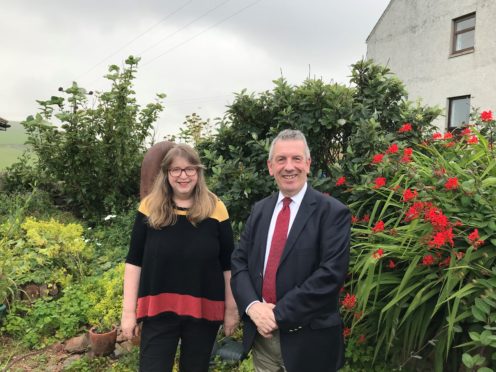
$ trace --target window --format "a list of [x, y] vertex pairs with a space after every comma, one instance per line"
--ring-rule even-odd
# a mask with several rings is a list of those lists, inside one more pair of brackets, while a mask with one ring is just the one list
[[452, 48], [452, 54], [456, 54], [465, 52], [469, 52], [474, 50], [475, 31], [475, 13], [470, 14], [453, 20], [453, 33], [452, 37], [453, 41]]
[[470, 95], [462, 96], [449, 98], [448, 117], [448, 130], [459, 128], [469, 124], [470, 114]]

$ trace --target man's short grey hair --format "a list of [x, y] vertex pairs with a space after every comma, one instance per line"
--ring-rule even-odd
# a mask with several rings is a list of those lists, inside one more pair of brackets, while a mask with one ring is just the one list
[[272, 160], [274, 147], [276, 142], [280, 141], [289, 140], [298, 140], [303, 142], [305, 146], [305, 155], [307, 159], [310, 159], [310, 151], [306, 139], [304, 135], [301, 131], [297, 130], [289, 129], [285, 129], [278, 134], [274, 139], [271, 144], [269, 154], [269, 160]]

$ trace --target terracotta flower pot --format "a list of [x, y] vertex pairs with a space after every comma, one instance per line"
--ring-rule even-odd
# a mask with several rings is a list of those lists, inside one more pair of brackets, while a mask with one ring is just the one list
[[97, 356], [102, 356], [111, 354], [115, 348], [115, 344], [117, 336], [117, 330], [115, 327], [110, 331], [106, 333], [95, 333], [95, 327], [92, 327], [89, 331], [90, 344], [92, 352]]

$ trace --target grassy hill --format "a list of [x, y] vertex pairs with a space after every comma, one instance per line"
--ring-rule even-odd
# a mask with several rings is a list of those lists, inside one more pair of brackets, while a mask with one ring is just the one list
[[15, 162], [18, 156], [22, 154], [25, 148], [24, 142], [26, 141], [27, 137], [25, 133], [24, 128], [19, 122], [8, 122], [12, 126], [5, 131], [0, 131], [0, 170], [4, 169], [8, 166]]

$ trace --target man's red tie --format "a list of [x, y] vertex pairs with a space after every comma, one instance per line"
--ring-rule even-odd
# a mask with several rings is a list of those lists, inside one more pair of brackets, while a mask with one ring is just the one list
[[289, 222], [290, 220], [290, 209], [289, 205], [293, 199], [286, 197], [283, 200], [283, 208], [278, 214], [272, 240], [269, 255], [267, 262], [263, 281], [262, 296], [267, 303], [276, 304], [276, 274], [278, 267], [285, 245], [287, 239]]

